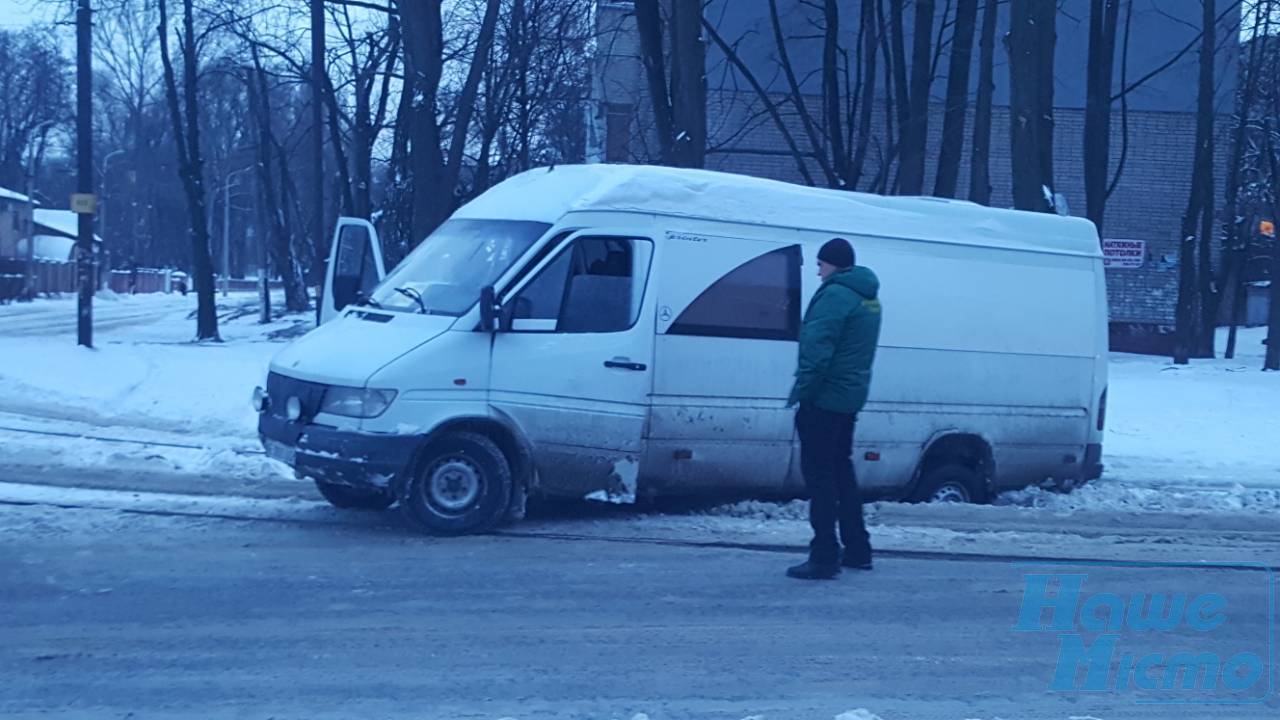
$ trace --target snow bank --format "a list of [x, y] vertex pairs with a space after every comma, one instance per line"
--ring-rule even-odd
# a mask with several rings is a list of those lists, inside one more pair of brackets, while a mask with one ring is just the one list
[[[1262, 487], [1280, 487], [1280, 373], [1262, 373], [1265, 328], [1241, 330], [1236, 360], [1197, 360], [1186, 366], [1175, 366], [1166, 359], [1113, 353], [1109, 370], [1108, 416], [1104, 447], [1107, 478], [1148, 486], [1178, 484]], [[1219, 331], [1218, 351], [1225, 347], [1225, 331]]]
[[0, 310], [0, 399], [0, 411], [131, 428], [148, 428], [203, 436], [255, 438], [257, 420], [248, 401], [254, 386], [264, 382], [270, 358], [282, 347], [285, 339], [275, 339], [308, 319], [296, 316], [263, 327], [255, 323], [253, 295], [234, 295], [220, 305], [222, 343], [194, 343], [194, 295], [117, 296], [117, 300], [95, 304], [95, 349], [85, 349], [74, 344], [75, 301], [70, 299], [11, 305]]

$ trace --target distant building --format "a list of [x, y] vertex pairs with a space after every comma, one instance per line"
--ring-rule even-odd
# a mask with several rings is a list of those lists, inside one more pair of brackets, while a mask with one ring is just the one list
[[[1187, 0], [1134, 0], [1128, 63], [1122, 63], [1118, 46], [1114, 86], [1146, 78], [1141, 86], [1126, 95], [1127, 122], [1115, 102], [1112, 121], [1112, 173], [1123, 158], [1123, 169], [1109, 202], [1103, 232], [1117, 259], [1107, 272], [1113, 347], [1164, 352], [1170, 342], [1177, 294], [1179, 226], [1187, 202], [1194, 147], [1200, 3]], [[598, 13], [599, 49], [593, 86], [594, 116], [587, 141], [597, 162], [652, 162], [657, 155], [644, 71], [639, 56], [632, 3], [626, 0], [599, 0]], [[795, 159], [750, 84], [712, 42], [707, 51], [709, 169], [801, 182]], [[1061, 0], [1057, 22], [1055, 105], [1055, 190], [1066, 198], [1072, 215], [1085, 216], [1083, 133], [1090, 4], [1084, 0]], [[705, 14], [776, 103], [788, 89], [780, 69], [768, 3], [737, 0], [710, 0]], [[811, 24], [814, 2], [778, 0], [787, 45], [806, 103], [820, 119], [821, 88], [816, 70], [821, 67], [822, 32]], [[1012, 206], [1007, 54], [1000, 40], [1008, 30], [1008, 3], [1001, 2], [997, 35], [991, 159], [992, 206]], [[1239, 43], [1240, 5], [1225, 4], [1220, 24], [1217, 84], [1217, 197], [1221, 195], [1235, 93]], [[938, 52], [930, 118], [925, 189], [932, 189], [940, 143], [949, 54]], [[967, 198], [973, 103], [977, 81], [976, 38], [968, 123], [957, 197]], [[855, 47], [861, 0], [839, 0], [844, 47]], [[884, 151], [885, 107], [878, 98], [872, 147]], [[780, 103], [793, 136], [804, 139], [804, 129], [796, 113]], [[911, 28], [905, 34], [910, 55]], [[876, 93], [884, 93], [882, 77]]]
[[0, 260], [7, 259], [12, 260], [26, 257], [25, 239], [30, 236], [32, 219], [31, 204], [27, 196], [0, 186]]

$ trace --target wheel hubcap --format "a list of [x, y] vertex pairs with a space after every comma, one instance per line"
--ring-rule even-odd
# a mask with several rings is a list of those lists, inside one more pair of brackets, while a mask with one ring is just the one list
[[970, 499], [967, 489], [960, 485], [955, 483], [946, 483], [933, 492], [930, 498], [930, 502], [947, 503], [968, 503]]
[[452, 512], [462, 511], [473, 504], [480, 495], [481, 485], [481, 473], [475, 466], [464, 460], [455, 458], [442, 461], [432, 471], [427, 484], [430, 502], [440, 508]]

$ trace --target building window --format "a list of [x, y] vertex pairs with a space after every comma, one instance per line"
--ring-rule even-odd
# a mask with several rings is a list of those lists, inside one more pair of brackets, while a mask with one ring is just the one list
[[801, 250], [799, 246], [791, 246], [761, 256], [747, 262], [716, 281], [686, 308], [668, 330], [667, 334], [789, 341], [798, 340], [801, 315]]
[[629, 104], [609, 103], [606, 110], [606, 129], [605, 162], [625, 162], [630, 159], [629, 148], [634, 107]]

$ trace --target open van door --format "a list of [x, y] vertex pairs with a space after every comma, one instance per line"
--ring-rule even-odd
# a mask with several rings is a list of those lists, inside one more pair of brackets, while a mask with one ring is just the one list
[[365, 219], [339, 216], [326, 269], [324, 286], [318, 302], [318, 324], [323, 324], [336, 317], [344, 308], [362, 298], [368, 296], [385, 275], [384, 263], [376, 229]]

